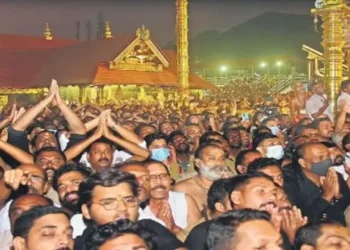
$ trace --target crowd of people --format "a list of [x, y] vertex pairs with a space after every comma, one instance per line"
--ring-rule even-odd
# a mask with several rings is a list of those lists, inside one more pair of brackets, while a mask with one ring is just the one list
[[310, 93], [300, 83], [296, 83], [290, 102], [291, 116], [279, 111], [269, 112], [269, 108], [257, 109], [251, 117], [232, 115], [226, 101], [203, 100], [195, 105], [178, 107], [127, 101], [119, 105], [108, 102], [104, 105], [67, 103], [61, 98], [57, 83], [53, 81], [47, 95], [35, 105], [22, 107], [15, 103], [2, 111], [0, 125], [0, 249], [27, 250], [105, 250], [110, 249], [130, 250], [134, 249], [151, 250], [279, 250], [283, 249], [308, 250], [350, 250], [350, 129], [350, 81], [343, 81], [337, 104], [338, 113], [332, 114], [322, 81], [312, 84]]

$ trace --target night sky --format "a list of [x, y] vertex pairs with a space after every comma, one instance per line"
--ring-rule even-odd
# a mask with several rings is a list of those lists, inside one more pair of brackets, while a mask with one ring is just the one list
[[[93, 25], [93, 36], [96, 31], [97, 16], [99, 12], [103, 12], [105, 20], [110, 22], [113, 34], [122, 33], [133, 33], [144, 23], [150, 30], [155, 40], [162, 45], [174, 39], [175, 29], [175, 0], [97, 0], [91, 1], [85, 0], [9, 0], [0, 0], [0, 33], [32, 35], [41, 36], [43, 32], [45, 22], [49, 22], [53, 33], [54, 37], [74, 38], [76, 31], [75, 24], [76, 20], [81, 20], [81, 37], [83, 41], [86, 37], [85, 22], [90, 19]], [[312, 0], [201, 0], [189, 0], [190, 22], [190, 37], [200, 32], [211, 30], [223, 31], [265, 12], [281, 12], [297, 14], [308, 14], [315, 3]]]

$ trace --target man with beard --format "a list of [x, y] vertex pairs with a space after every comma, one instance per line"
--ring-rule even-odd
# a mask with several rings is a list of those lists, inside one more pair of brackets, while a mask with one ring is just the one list
[[171, 180], [168, 168], [161, 162], [151, 160], [144, 163], [149, 171], [151, 187], [150, 198], [147, 206], [143, 211], [145, 215], [151, 218], [157, 218], [164, 222], [167, 228], [175, 234], [179, 232], [191, 224], [196, 222], [201, 219], [201, 215], [195, 200], [189, 195], [182, 192], [177, 192], [171, 191]]
[[238, 128], [231, 128], [225, 131], [224, 130], [223, 138], [227, 140], [229, 144], [231, 150], [228, 158], [233, 162], [232, 164], [234, 165], [234, 162], [237, 155], [241, 150], [242, 144], [241, 132], [240, 131]]
[[19, 198], [14, 199], [9, 208], [9, 217], [11, 228], [11, 230], [7, 230], [3, 232], [0, 233], [0, 240], [1, 244], [4, 248], [4, 250], [8, 250], [11, 249], [13, 237], [12, 235], [13, 233], [14, 225], [18, 217], [23, 213], [29, 210], [34, 207], [43, 206], [52, 206], [53, 202], [49, 199], [41, 195], [31, 193], [33, 194], [27, 194], [17, 197]]
[[179, 249], [183, 246], [170, 231], [158, 223], [148, 219], [142, 219], [138, 221], [139, 213], [139, 203], [137, 198], [138, 194], [138, 185], [135, 176], [131, 174], [123, 172], [117, 169], [109, 168], [100, 171], [91, 175], [80, 184], [79, 191], [79, 200], [84, 218], [90, 222], [88, 227], [85, 229], [83, 234], [75, 239], [75, 250], [81, 250], [85, 249], [85, 243], [96, 226], [100, 226], [112, 222], [124, 219], [128, 219], [134, 222], [151, 232], [159, 248], [172, 250]]
[[190, 173], [194, 171], [194, 157], [190, 152], [190, 145], [186, 136], [180, 131], [175, 131], [169, 135], [169, 144], [174, 148], [176, 155], [176, 162], [173, 162], [171, 168], [175, 168], [179, 169], [179, 173], [180, 175], [176, 180], [182, 176], [187, 173]]
[[4, 194], [3, 199], [0, 203], [4, 203], [9, 200], [5, 205], [0, 211], [0, 232], [10, 230], [10, 223], [8, 215], [9, 213], [9, 209], [13, 199], [14, 199], [28, 193], [33, 194], [31, 193], [42, 195], [46, 193], [48, 189], [47, 180], [47, 176], [43, 170], [39, 167], [35, 165], [20, 165], [17, 169], [5, 171], [3, 179], [0, 189]]
[[73, 250], [74, 242], [72, 238], [72, 232], [73, 230], [70, 224], [69, 217], [63, 210], [52, 206], [45, 206], [43, 207], [35, 207], [25, 212], [19, 217], [15, 223], [13, 233], [14, 240], [13, 241], [14, 250], [50, 250], [54, 249], [69, 250]]
[[313, 124], [314, 128], [318, 130], [319, 137], [319, 142], [330, 142], [334, 133], [334, 126], [332, 122], [329, 118], [318, 118], [313, 121]]
[[58, 192], [60, 203], [63, 209], [65, 209], [69, 214], [73, 215], [80, 212], [80, 207], [78, 203], [79, 200], [78, 191], [80, 183], [91, 174], [91, 170], [87, 168], [83, 165], [79, 163], [69, 163], [64, 165], [56, 172], [54, 180], [52, 185], [56, 192]]
[[244, 127], [240, 127], [236, 128], [239, 129], [242, 141], [241, 151], [242, 150], [247, 150], [249, 147], [251, 143], [250, 135], [249, 134], [246, 128]]
[[189, 179], [182, 181], [178, 183], [174, 186], [173, 190], [177, 192], [182, 192], [187, 194], [194, 198], [200, 210], [204, 211], [207, 205], [207, 197], [208, 191], [214, 181], [219, 179], [230, 175], [229, 169], [225, 164], [226, 156], [224, 150], [220, 146], [213, 144], [202, 144], [196, 152], [195, 157], [195, 168], [197, 175]]

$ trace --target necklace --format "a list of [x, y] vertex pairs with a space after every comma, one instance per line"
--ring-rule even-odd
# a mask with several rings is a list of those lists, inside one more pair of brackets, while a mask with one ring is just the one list
[[208, 193], [209, 189], [209, 188], [204, 187], [204, 185], [200, 182], [202, 181], [198, 180], [198, 177], [194, 177], [192, 178], [197, 185], [206, 193]]

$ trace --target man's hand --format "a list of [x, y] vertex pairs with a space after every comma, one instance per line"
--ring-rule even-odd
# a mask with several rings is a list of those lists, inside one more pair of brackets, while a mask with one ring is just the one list
[[27, 182], [27, 178], [24, 177], [26, 176], [24, 175], [29, 174], [24, 172], [20, 169], [12, 169], [14, 170], [9, 170], [5, 171], [4, 177], [5, 183], [9, 186], [14, 190], [16, 190], [19, 188], [20, 184], [25, 185]]
[[51, 86], [50, 84], [49, 92], [46, 98], [45, 99], [50, 102], [52, 102], [54, 100], [56, 92], [57, 87], [58, 89], [57, 85], [57, 81], [53, 79], [52, 78]]
[[330, 202], [335, 196], [337, 192], [337, 187], [339, 190], [339, 185], [340, 184], [336, 183], [337, 179], [335, 179], [334, 174], [331, 172], [335, 170], [329, 169], [327, 173], [326, 177], [321, 177], [321, 185], [323, 192], [322, 198]]
[[15, 116], [17, 112], [17, 105], [15, 102], [12, 106], [10, 115], [6, 118], [9, 120], [7, 121], [12, 122], [15, 117]]
[[174, 220], [173, 215], [172, 215], [170, 206], [167, 202], [163, 202], [165, 203], [161, 206], [160, 206], [156, 215], [156, 217], [164, 222], [167, 228], [172, 232], [175, 227], [176, 226]]
[[65, 104], [63, 100], [61, 99], [59, 91], [59, 88], [56, 81], [56, 86], [55, 97], [56, 105], [59, 106], [63, 104]]
[[284, 210], [281, 212], [282, 218], [281, 226], [282, 230], [286, 233], [290, 241], [290, 242], [294, 242], [296, 232], [300, 227], [305, 225], [307, 222], [307, 217], [302, 217], [300, 209], [294, 206], [291, 210]]
[[24, 114], [26, 110], [22, 107], [18, 110], [20, 111], [16, 111], [15, 115], [12, 121], [13, 124], [18, 118]]
[[115, 122], [112, 117], [111, 112], [111, 111], [109, 108], [107, 111], [106, 109], [106, 114], [107, 126], [111, 128], [115, 123]]
[[97, 127], [93, 135], [96, 139], [96, 140], [102, 137], [104, 133], [104, 129], [106, 120], [104, 119], [106, 119], [104, 114], [102, 113], [99, 118], [99, 122]]
[[328, 107], [329, 106], [329, 102], [328, 99], [325, 98], [322, 100], [323, 104], [324, 107]]

